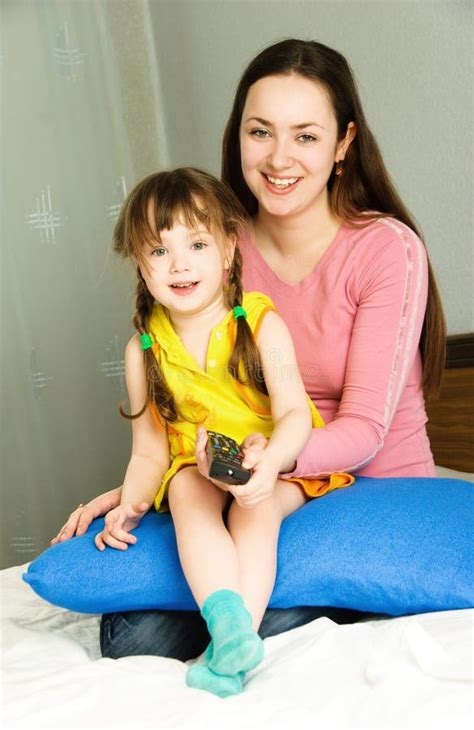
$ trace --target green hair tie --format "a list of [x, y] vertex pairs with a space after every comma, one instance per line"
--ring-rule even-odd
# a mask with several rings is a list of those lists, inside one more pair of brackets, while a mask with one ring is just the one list
[[151, 335], [147, 333], [144, 333], [140, 335], [141, 350], [146, 350], [152, 347], [153, 347], [153, 339]]
[[237, 306], [233, 307], [233, 314], [236, 321], [239, 317], [244, 317], [246, 320], [247, 316], [247, 313], [243, 307], [241, 306]]

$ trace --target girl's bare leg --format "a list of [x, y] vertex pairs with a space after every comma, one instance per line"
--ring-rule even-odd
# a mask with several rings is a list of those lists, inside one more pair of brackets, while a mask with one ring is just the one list
[[221, 589], [229, 589], [240, 593], [239, 566], [235, 545], [223, 521], [223, 511], [229, 499], [229, 494], [221, 490], [200, 474], [196, 467], [187, 467], [179, 471], [172, 480], [169, 487], [168, 500], [176, 532], [178, 548], [182, 568], [195, 599], [200, 607], [211, 593]]
[[186, 468], [177, 473], [170, 485], [168, 499], [176, 531], [178, 547], [182, 567], [194, 596], [206, 621], [212, 641], [206, 651], [204, 664], [194, 664], [188, 671], [186, 679], [188, 686], [206, 690], [223, 697], [242, 691], [243, 669], [250, 668], [260, 661], [263, 655], [262, 640], [251, 630], [252, 618], [244, 607], [240, 595], [239, 566], [235, 544], [223, 521], [222, 514], [230, 495], [213, 485], [194, 468]]
[[236, 502], [232, 502], [228, 517], [228, 528], [237, 549], [240, 581], [240, 590], [247, 608], [252, 615], [254, 630], [258, 629], [268, 604], [273, 588], [276, 576], [277, 548], [280, 526], [284, 518], [305, 504], [307, 497], [298, 485], [284, 480], [277, 480], [273, 496], [251, 508], [240, 507]]

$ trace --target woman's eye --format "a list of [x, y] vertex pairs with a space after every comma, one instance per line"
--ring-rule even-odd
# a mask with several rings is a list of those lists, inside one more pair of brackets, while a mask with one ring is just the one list
[[207, 245], [203, 242], [199, 241], [193, 243], [192, 246], [194, 250], [201, 250], [205, 248], [206, 246]]
[[258, 138], [264, 138], [268, 136], [269, 136], [269, 132], [267, 130], [261, 129], [254, 129], [256, 130], [251, 130], [250, 134]]
[[311, 142], [316, 141], [316, 137], [310, 134], [303, 134], [298, 137], [298, 140], [306, 144]]
[[157, 247], [159, 248], [154, 249], [152, 253], [153, 256], [157, 256], [159, 257], [165, 255], [166, 251], [166, 248], [162, 247]]

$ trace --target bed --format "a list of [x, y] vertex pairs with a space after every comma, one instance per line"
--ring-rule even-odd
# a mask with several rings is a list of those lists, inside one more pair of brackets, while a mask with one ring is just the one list
[[[186, 664], [173, 660], [141, 655], [115, 660], [101, 658], [99, 647], [99, 616], [71, 612], [54, 606], [41, 599], [20, 579], [27, 566], [16, 566], [1, 572], [2, 615], [3, 727], [16, 728], [223, 728], [276, 728], [294, 725], [303, 728], [471, 728], [473, 717], [472, 670], [473, 609], [442, 611], [395, 618], [378, 618], [341, 626], [325, 617], [265, 641], [266, 655], [263, 663], [247, 675], [244, 694], [224, 700], [184, 687]], [[448, 346], [448, 366], [440, 400], [429, 408], [429, 431], [440, 474], [474, 481], [474, 458], [472, 453], [474, 360], [472, 336], [450, 338]]]

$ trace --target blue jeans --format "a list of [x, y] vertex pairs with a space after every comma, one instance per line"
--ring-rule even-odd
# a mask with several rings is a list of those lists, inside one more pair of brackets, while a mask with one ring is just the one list
[[[115, 659], [133, 655], [153, 655], [172, 658], [184, 661], [194, 658], [204, 651], [210, 640], [206, 625], [198, 611], [167, 611], [150, 610], [108, 614], [102, 617], [100, 631], [101, 656]], [[322, 616], [327, 616], [338, 624], [353, 623], [370, 615], [346, 609], [311, 607], [298, 607], [289, 609], [267, 609], [258, 633], [263, 638], [272, 636], [305, 624]]]

